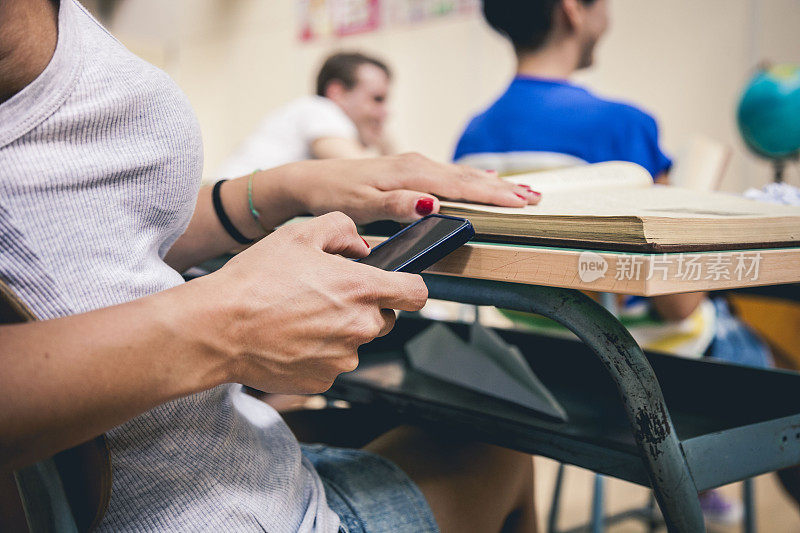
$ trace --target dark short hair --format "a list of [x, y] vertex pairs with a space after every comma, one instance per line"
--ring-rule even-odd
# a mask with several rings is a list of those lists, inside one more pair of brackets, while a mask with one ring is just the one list
[[[495, 30], [509, 38], [518, 54], [537, 50], [545, 44], [552, 30], [555, 8], [561, 4], [562, 0], [483, 0], [483, 12], [486, 20]], [[590, 4], [596, 0], [580, 0], [585, 4]]]
[[359, 53], [337, 53], [328, 57], [322, 66], [317, 77], [316, 86], [316, 94], [320, 96], [324, 96], [328, 86], [333, 81], [340, 81], [348, 91], [357, 84], [356, 73], [358, 67], [364, 64], [371, 64], [381, 69], [386, 73], [387, 77], [391, 78], [391, 72], [387, 65], [379, 59]]

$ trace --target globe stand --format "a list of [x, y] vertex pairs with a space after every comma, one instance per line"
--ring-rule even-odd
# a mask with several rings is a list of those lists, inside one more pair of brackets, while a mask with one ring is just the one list
[[777, 159], [773, 161], [774, 175], [774, 183], [783, 183], [784, 179], [784, 172], [786, 165], [786, 159]]
[[772, 159], [773, 168], [774, 170], [773, 179], [775, 183], [784, 183], [784, 172], [788, 162], [797, 162], [800, 158], [800, 152], [795, 153], [781, 158], [776, 158]]

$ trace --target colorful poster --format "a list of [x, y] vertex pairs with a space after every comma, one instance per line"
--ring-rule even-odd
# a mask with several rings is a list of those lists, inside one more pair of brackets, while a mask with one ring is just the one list
[[378, 29], [380, 25], [380, 0], [299, 0], [300, 39], [306, 41], [322, 37], [338, 37], [371, 31]]
[[420, 22], [449, 15], [475, 12], [480, 6], [480, 0], [384, 0], [384, 26], [402, 25]]
[[332, 9], [331, 16], [334, 28], [334, 32], [336, 36], [342, 36], [349, 35], [371, 31], [378, 29], [380, 24], [380, 0], [329, 0]]
[[480, 0], [298, 0], [299, 32], [301, 40], [307, 41], [319, 38], [341, 37], [380, 29], [406, 25], [449, 16], [476, 13], [480, 7]]

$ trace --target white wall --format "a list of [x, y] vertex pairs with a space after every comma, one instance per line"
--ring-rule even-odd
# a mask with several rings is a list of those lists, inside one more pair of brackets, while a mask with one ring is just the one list
[[[514, 69], [512, 49], [476, 16], [455, 17], [340, 39], [302, 43], [297, 39], [296, 4], [293, 0], [122, 0], [110, 27], [135, 52], [169, 71], [188, 94], [203, 126], [207, 176], [253, 127], [263, 113], [297, 95], [310, 92], [316, 68], [323, 57], [334, 49], [361, 49], [384, 57], [396, 71], [391, 129], [401, 150], [416, 150], [445, 161], [450, 157], [455, 141], [468, 117], [490, 103], [503, 89]], [[596, 66], [578, 78], [600, 94], [633, 102], [653, 113], [660, 122], [665, 150], [674, 153], [695, 132], [730, 143], [735, 152], [722, 188], [735, 190], [769, 181], [770, 167], [747, 154], [735, 129], [735, 108], [739, 92], [759, 59], [800, 62], [800, 0], [612, 0], [612, 29], [598, 50]], [[797, 166], [788, 173], [789, 182], [800, 183], [800, 171]]]

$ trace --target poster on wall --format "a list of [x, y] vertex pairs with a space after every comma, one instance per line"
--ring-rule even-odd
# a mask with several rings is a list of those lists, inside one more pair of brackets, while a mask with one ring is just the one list
[[451, 15], [467, 14], [476, 12], [480, 6], [480, 0], [297, 0], [300, 39], [305, 42], [321, 38], [334, 38], [422, 22]]
[[456, 15], [476, 12], [480, 5], [480, 0], [383, 0], [383, 25], [387, 27], [417, 23], [450, 15]]
[[300, 28], [300, 40], [307, 41], [328, 37], [337, 37], [373, 31], [380, 27], [380, 0], [298, 0]]

